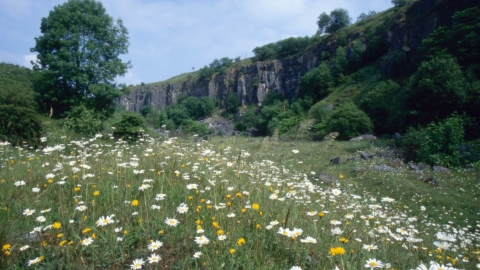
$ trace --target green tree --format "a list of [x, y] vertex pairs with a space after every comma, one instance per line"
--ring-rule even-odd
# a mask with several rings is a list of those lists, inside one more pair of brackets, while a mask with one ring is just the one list
[[343, 28], [351, 24], [351, 19], [347, 10], [342, 8], [337, 8], [328, 15], [324, 12], [320, 15], [317, 21], [318, 28], [320, 33], [334, 33]]
[[406, 102], [406, 108], [408, 112], [407, 121], [413, 125], [418, 124], [425, 125], [433, 121], [437, 121], [445, 118], [455, 111], [462, 111], [464, 105], [469, 99], [467, 92], [469, 87], [459, 66], [453, 58], [435, 58], [427, 62], [423, 62], [416, 72], [411, 76], [408, 86]]
[[37, 61], [32, 64], [36, 75], [34, 82], [34, 88], [40, 95], [45, 110], [52, 108], [55, 116], [65, 116], [72, 107], [85, 104], [87, 108], [99, 111], [113, 112], [113, 100], [121, 94], [114, 80], [116, 76], [125, 74], [131, 64], [123, 62], [118, 56], [128, 52], [128, 33], [121, 20], [115, 20], [106, 13], [102, 4], [94, 0], [70, 0], [63, 4], [55, 6], [47, 18], [42, 18], [40, 28], [42, 35], [36, 38], [36, 45], [30, 51], [38, 53]]
[[328, 89], [334, 86], [334, 81], [327, 63], [323, 61], [318, 67], [310, 71], [301, 78], [300, 83], [299, 98], [308, 97], [313, 98], [313, 101], [318, 101], [327, 96], [329, 92], [328, 93]]
[[317, 24], [318, 25], [320, 34], [322, 33], [326, 33], [326, 30], [330, 23], [330, 16], [324, 12], [318, 17]]

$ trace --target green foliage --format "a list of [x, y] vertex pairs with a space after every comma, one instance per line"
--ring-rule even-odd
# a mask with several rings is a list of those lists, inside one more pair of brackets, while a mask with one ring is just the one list
[[221, 73], [223, 72], [234, 63], [234, 60], [227, 57], [224, 57], [220, 59], [215, 59], [208, 65], [210, 66], [205, 66], [198, 71], [199, 79], [201, 80], [210, 81], [211, 77], [216, 73]]
[[236, 93], [232, 92], [230, 92], [228, 96], [227, 103], [227, 112], [234, 115], [237, 113], [239, 104], [239, 101]]
[[439, 27], [432, 32], [429, 37], [423, 40], [421, 48], [428, 58], [445, 57], [455, 56], [457, 58], [459, 65], [470, 68], [475, 72], [477, 76], [480, 76], [480, 53], [478, 49], [480, 46], [480, 8], [476, 7], [457, 12], [453, 17], [453, 24], [451, 28], [443, 27]]
[[114, 81], [116, 76], [125, 74], [130, 64], [122, 62], [119, 56], [128, 52], [128, 40], [127, 31], [120, 19], [114, 22], [113, 18], [107, 15], [102, 4], [93, 0], [70, 0], [65, 3], [54, 7], [47, 17], [42, 19], [40, 28], [42, 35], [36, 38], [36, 45], [30, 50], [38, 53], [34, 68], [35, 73], [34, 88], [40, 94], [41, 104], [44, 110], [52, 108], [55, 116], [65, 116], [72, 107], [82, 104], [88, 108], [100, 112], [113, 113], [113, 100], [121, 95]]
[[359, 101], [360, 108], [368, 114], [374, 125], [376, 129], [376, 131], [381, 133], [386, 131], [387, 129], [392, 123], [388, 122], [392, 119], [391, 118], [395, 113], [395, 111], [400, 109], [395, 104], [397, 100], [395, 98], [397, 93], [400, 91], [401, 87], [394, 81], [389, 80], [380, 82], [374, 87], [372, 89], [368, 89], [361, 97]]
[[407, 159], [424, 162], [433, 165], [456, 166], [460, 165], [462, 161], [459, 146], [464, 142], [464, 134], [463, 121], [458, 115], [455, 114], [437, 123], [433, 122], [429, 124], [426, 128], [414, 129], [410, 128], [402, 140], [402, 147], [405, 153]]
[[196, 134], [200, 136], [200, 137], [204, 137], [212, 133], [212, 131], [208, 129], [206, 124], [204, 123], [199, 123], [190, 119], [186, 119], [188, 120], [183, 121], [180, 127], [182, 130], [189, 134]]
[[10, 64], [0, 63], [0, 141], [8, 141], [15, 145], [21, 144], [25, 140], [30, 146], [38, 146], [40, 138], [42, 134], [42, 127], [40, 119], [36, 111], [37, 107], [35, 100], [35, 94], [31, 88], [31, 71], [25, 68]]
[[325, 127], [326, 133], [339, 132], [339, 139], [348, 139], [367, 133], [371, 133], [374, 127], [370, 119], [366, 113], [359, 109], [352, 103], [345, 103], [340, 106], [328, 115], [325, 121]]
[[405, 6], [408, 2], [408, 0], [391, 0], [392, 4], [396, 7], [401, 7]]
[[334, 33], [343, 28], [351, 24], [351, 19], [347, 10], [341, 8], [337, 8], [328, 15], [324, 11], [319, 17], [317, 23], [320, 33]]
[[455, 111], [459, 111], [468, 99], [467, 90], [469, 86], [466, 81], [459, 66], [453, 58], [435, 58], [427, 62], [423, 62], [415, 74], [411, 77], [408, 85], [406, 110], [408, 110], [407, 122], [411, 125], [420, 124], [424, 125], [433, 121], [440, 119], [444, 119]]
[[90, 137], [101, 131], [103, 129], [102, 116], [97, 113], [93, 110], [88, 110], [85, 106], [82, 105], [72, 108], [65, 122], [65, 126], [69, 129], [73, 131], [78, 134], [81, 134], [87, 137]]
[[113, 137], [125, 139], [123, 140], [133, 141], [137, 140], [139, 136], [143, 134], [144, 130], [146, 129], [146, 125], [144, 120], [141, 115], [134, 113], [128, 112], [123, 114], [121, 120], [115, 124], [115, 129], [113, 133]]
[[38, 115], [35, 110], [27, 107], [20, 107], [10, 104], [0, 104], [0, 141], [7, 141], [15, 145], [19, 145], [24, 141], [30, 145], [35, 147], [39, 145], [39, 140], [42, 134], [42, 126]]
[[348, 66], [348, 62], [346, 57], [346, 53], [343, 47], [339, 46], [336, 50], [336, 53], [333, 62], [332, 71], [332, 75], [338, 80], [339, 77], [344, 74]]
[[373, 16], [377, 14], [377, 13], [378, 12], [374, 11], [371, 10], [367, 13], [362, 12], [357, 19], [357, 23], [365, 19]]
[[328, 89], [334, 86], [334, 81], [331, 73], [327, 63], [323, 61], [318, 67], [313, 69], [304, 75], [301, 79], [299, 84], [300, 88], [298, 95], [299, 98], [309, 97], [313, 99], [313, 101], [318, 101], [322, 99], [327, 96], [329, 92]]
[[303, 37], [297, 37], [299, 38], [292, 37], [273, 43], [266, 44], [266, 45], [254, 48], [253, 51], [256, 61], [263, 61], [273, 59], [286, 58], [297, 54], [302, 52], [311, 44], [317, 41], [315, 38], [310, 38], [307, 36]]

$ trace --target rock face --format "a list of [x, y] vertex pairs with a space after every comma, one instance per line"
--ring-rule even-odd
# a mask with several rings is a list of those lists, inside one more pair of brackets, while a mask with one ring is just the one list
[[[333, 56], [339, 45], [334, 34], [313, 48], [294, 58], [261, 62], [231, 70], [225, 73], [214, 75], [208, 83], [195, 80], [188, 80], [181, 82], [152, 85], [134, 86], [130, 94], [122, 96], [118, 101], [126, 110], [140, 112], [143, 106], [151, 106], [160, 109], [167, 105], [174, 104], [180, 94], [197, 97], [202, 97], [206, 96], [220, 99], [224, 106], [230, 92], [236, 93], [240, 104], [261, 104], [269, 92], [278, 93], [287, 98], [291, 98], [298, 92], [300, 78], [309, 71], [319, 65], [322, 52], [328, 52]], [[382, 61], [378, 61], [384, 75], [388, 77], [394, 77], [411, 68], [418, 59], [421, 42], [437, 27], [444, 25], [449, 27], [452, 23], [452, 16], [457, 11], [477, 6], [477, 1], [467, 0], [422, 0], [416, 2], [408, 9], [407, 13], [387, 25], [383, 32], [383, 42]], [[362, 32], [347, 35], [346, 55], [348, 59], [354, 56], [351, 42], [355, 40], [362, 42], [363, 48], [367, 49], [368, 41]]]

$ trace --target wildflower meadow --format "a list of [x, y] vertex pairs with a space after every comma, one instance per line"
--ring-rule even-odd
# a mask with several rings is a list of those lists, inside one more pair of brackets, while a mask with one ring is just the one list
[[[145, 135], [137, 142], [129, 143], [103, 134], [89, 139], [73, 140], [66, 136], [51, 134], [43, 138], [43, 147], [34, 150], [27, 145], [14, 147], [7, 142], [0, 142], [0, 247], [0, 268], [7, 269], [345, 269], [480, 269], [479, 185], [472, 171], [454, 168], [450, 174], [425, 173], [437, 178], [440, 183], [436, 187], [418, 180], [417, 175], [405, 166], [398, 166], [389, 171], [369, 169], [387, 162], [381, 158], [329, 165], [330, 158], [340, 156], [345, 159], [362, 151], [375, 153], [381, 146], [365, 142], [282, 142], [269, 138], [216, 137], [207, 141], [194, 137], [152, 137]], [[336, 181], [326, 182], [317, 177], [321, 173], [332, 175]]]

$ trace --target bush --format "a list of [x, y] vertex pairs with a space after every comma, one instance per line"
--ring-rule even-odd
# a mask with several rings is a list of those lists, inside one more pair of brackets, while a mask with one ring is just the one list
[[336, 109], [328, 115], [325, 124], [325, 128], [327, 133], [335, 132], [339, 132], [339, 139], [349, 139], [356, 136], [367, 133], [371, 133], [374, 127], [370, 119], [366, 113], [359, 109], [352, 103], [345, 103]]
[[72, 108], [70, 114], [65, 122], [65, 126], [76, 133], [89, 137], [99, 132], [103, 129], [102, 116], [97, 116], [99, 115], [93, 111], [95, 110], [88, 110], [85, 106], [82, 105]]
[[303, 76], [302, 77], [299, 84], [300, 88], [298, 95], [299, 98], [309, 97], [316, 101], [320, 100], [327, 96], [329, 92], [328, 89], [334, 86], [334, 81], [327, 63], [323, 61], [318, 67], [310, 71]]
[[115, 124], [116, 129], [114, 130], [113, 135], [117, 138], [121, 138], [125, 140], [131, 140], [129, 141], [137, 140], [139, 136], [143, 133], [144, 129], [146, 129], [146, 125], [144, 119], [139, 114], [131, 113], [124, 113], [120, 121]]
[[0, 104], [0, 141], [8, 141], [14, 145], [18, 145], [25, 141], [31, 146], [37, 147], [39, 144], [39, 140], [42, 134], [42, 127], [41, 122], [35, 110], [25, 107], [17, 107], [11, 104]]
[[463, 142], [464, 136], [463, 120], [457, 115], [453, 114], [452, 116], [438, 123], [431, 122], [426, 128], [420, 129], [409, 129], [402, 141], [402, 146], [405, 156], [409, 160], [421, 161], [433, 165], [448, 165], [457, 166], [461, 164], [461, 155], [459, 147]]

